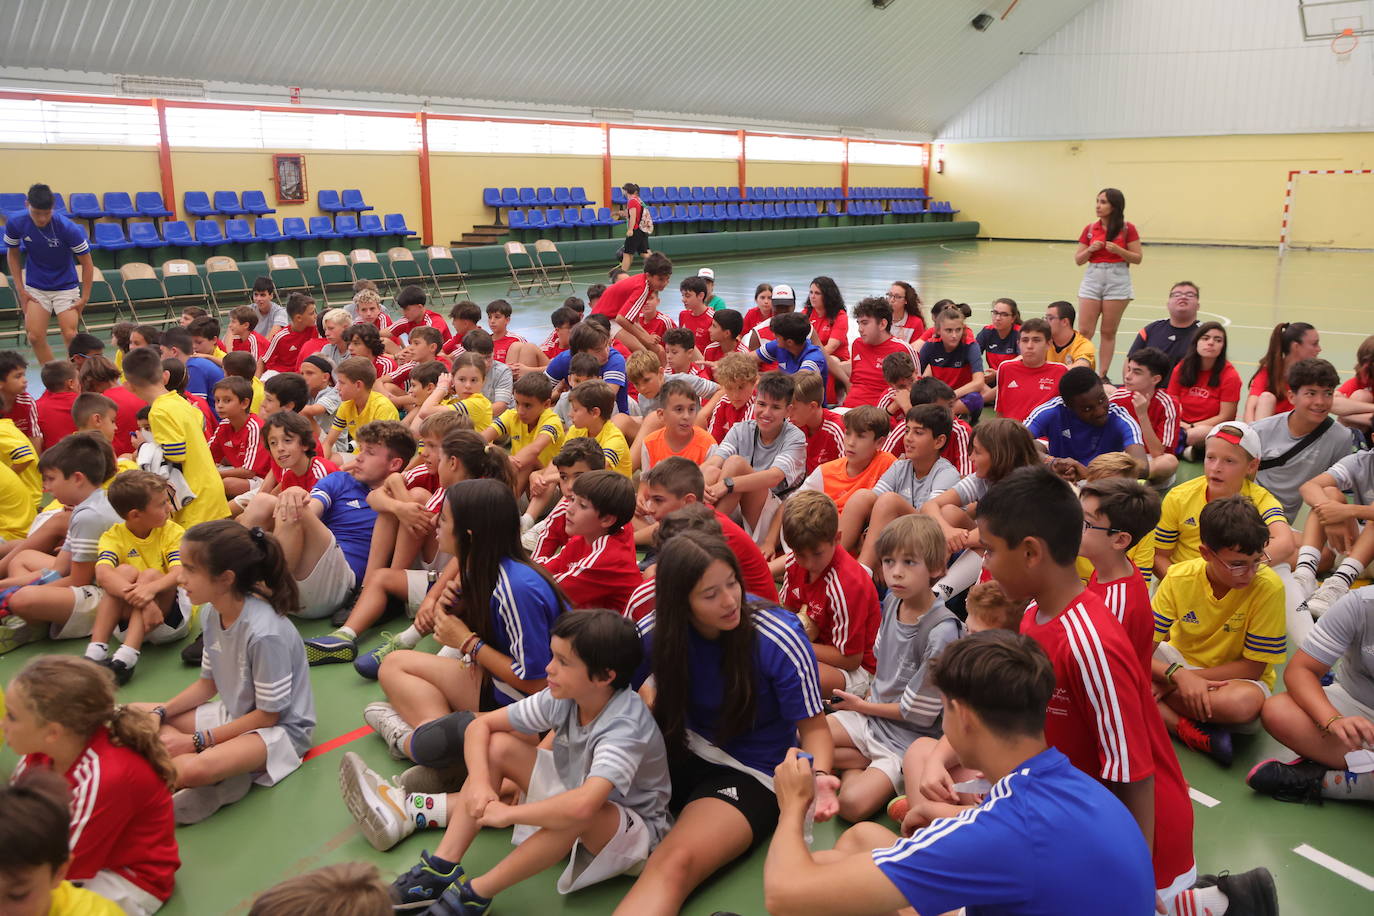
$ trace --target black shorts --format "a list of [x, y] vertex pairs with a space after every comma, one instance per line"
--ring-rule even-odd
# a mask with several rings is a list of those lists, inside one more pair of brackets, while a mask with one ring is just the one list
[[669, 804], [670, 812], [676, 817], [692, 801], [704, 798], [713, 798], [729, 804], [742, 814], [752, 830], [750, 848], [755, 847], [774, 832], [779, 818], [779, 809], [775, 794], [750, 774], [726, 766], [709, 762], [689, 751], [669, 754], [669, 770], [673, 789]]
[[628, 254], [645, 254], [649, 252], [649, 239], [648, 234], [641, 230], [635, 229], [626, 238], [623, 251]]

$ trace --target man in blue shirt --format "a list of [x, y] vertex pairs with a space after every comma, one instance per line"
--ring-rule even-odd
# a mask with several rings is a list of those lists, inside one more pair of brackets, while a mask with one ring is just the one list
[[[56, 313], [63, 340], [69, 343], [78, 330], [81, 313], [88, 301], [94, 277], [94, 267], [86, 232], [66, 216], [53, 212], [54, 196], [46, 184], [34, 184], [28, 189], [26, 213], [8, 214], [4, 232], [10, 282], [14, 287], [17, 302], [25, 317], [26, 335], [40, 364], [53, 361], [54, 355], [46, 339], [50, 316]], [[75, 267], [79, 263], [82, 269], [79, 285]]]
[[903, 840], [874, 822], [858, 824], [843, 835], [833, 851], [811, 854], [803, 839], [804, 818], [814, 790], [814, 773], [794, 749], [774, 773], [780, 816], [764, 869], [766, 908], [771, 914], [886, 912], [908, 907], [928, 916], [965, 908], [969, 916], [1089, 913], [1149, 914], [1155, 912], [1155, 888], [1150, 852], [1132, 815], [1103, 785], [1075, 768], [1061, 752], [1046, 745], [1043, 730], [1047, 704], [1056, 686], [1052, 664], [1033, 639], [1003, 630], [990, 630], [951, 643], [936, 662], [930, 680], [943, 693], [944, 732], [963, 765], [981, 771], [992, 785], [984, 802], [954, 818], [941, 818]]
[[1099, 455], [1111, 452], [1125, 452], [1136, 460], [1139, 477], [1147, 476], [1148, 459], [1139, 425], [1125, 408], [1109, 401], [1100, 378], [1094, 370], [1084, 365], [1066, 371], [1059, 381], [1059, 396], [1044, 403], [1030, 414], [1024, 424], [1035, 438], [1046, 442], [1056, 472], [1071, 482], [1086, 478], [1086, 464]]
[[791, 312], [776, 315], [770, 321], [769, 326], [775, 336], [774, 340], [764, 342], [753, 354], [763, 364], [777, 363], [777, 368], [790, 376], [802, 370], [816, 371], [822, 378], [822, 392], [828, 389], [828, 366], [825, 352], [811, 340], [811, 324], [802, 313]]

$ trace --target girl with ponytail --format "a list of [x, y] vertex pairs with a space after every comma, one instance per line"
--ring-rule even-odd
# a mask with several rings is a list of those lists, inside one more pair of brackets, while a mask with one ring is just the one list
[[1286, 381], [1288, 369], [1301, 359], [1316, 358], [1321, 352], [1319, 333], [1311, 324], [1304, 322], [1281, 322], [1272, 330], [1265, 356], [1250, 381], [1244, 416], [1245, 422], [1249, 423], [1292, 410], [1290, 392]]
[[227, 519], [198, 524], [187, 531], [182, 542], [182, 584], [193, 604], [200, 604], [204, 644], [200, 679], [163, 704], [138, 704], [160, 728], [160, 736], [175, 770], [173, 803], [177, 824], [195, 823], [246, 794], [253, 783], [270, 787], [297, 769], [310, 745], [316, 718], [305, 653], [297, 631], [285, 617], [298, 609], [300, 594], [277, 539], [260, 528], [249, 529]]
[[66, 877], [120, 904], [129, 913], [155, 913], [170, 896], [179, 862], [170, 790], [175, 774], [173, 763], [158, 737], [157, 724], [144, 713], [116, 704], [113, 673], [89, 660], [67, 656], [42, 656], [31, 661], [19, 671], [7, 688], [8, 713], [2, 725], [5, 740], [22, 758], [14, 774], [43, 769], [63, 775], [71, 792], [70, 861]]

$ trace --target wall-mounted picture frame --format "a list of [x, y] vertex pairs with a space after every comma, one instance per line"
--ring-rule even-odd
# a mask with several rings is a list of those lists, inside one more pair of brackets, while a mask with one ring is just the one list
[[306, 177], [306, 169], [303, 154], [273, 154], [273, 178], [278, 204], [305, 203], [308, 196]]

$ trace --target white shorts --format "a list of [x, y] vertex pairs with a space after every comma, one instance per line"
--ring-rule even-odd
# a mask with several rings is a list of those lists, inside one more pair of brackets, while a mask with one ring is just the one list
[[81, 296], [79, 287], [63, 290], [49, 291], [28, 287], [27, 290], [31, 297], [46, 311], [51, 314], [60, 314], [74, 307]]
[[[567, 865], [557, 883], [558, 891], [563, 895], [620, 875], [638, 875], [651, 852], [666, 830], [656, 830], [635, 811], [612, 802], [619, 809], [620, 825], [615, 835], [599, 853], [593, 854], [578, 841], [573, 848]], [[540, 801], [569, 790], [559, 778], [551, 749], [539, 748], [525, 799], [526, 803]], [[540, 828], [527, 825], [515, 825], [512, 836], [512, 844], [517, 846]]]
[[99, 586], [92, 584], [78, 587], [70, 587], [73, 594], [73, 609], [66, 621], [61, 624], [53, 623], [50, 628], [50, 638], [55, 639], [65, 639], [88, 638], [91, 634], [98, 607], [105, 593]]
[[[1185, 669], [1194, 670], [1201, 666], [1187, 663], [1180, 651], [1167, 642], [1156, 643], [1154, 657], [1168, 664], [1180, 663]], [[1227, 730], [1243, 734], [1258, 734], [1262, 727], [1259, 716], [1247, 723], [1226, 724]], [[1259, 689], [1266, 700], [1271, 696], [1272, 691], [1263, 681], [1239, 678], [1229, 678], [1229, 682], [1250, 684]]]
[[1330, 703], [1344, 716], [1359, 716], [1374, 722], [1374, 707], [1367, 706], [1349, 694], [1347, 690], [1338, 681], [1323, 688]]
[[92, 877], [72, 883], [115, 903], [128, 916], [150, 916], [161, 908], [164, 902], [118, 873], [105, 868]]
[[337, 541], [331, 534], [331, 541], [309, 575], [303, 580], [298, 580], [301, 608], [297, 616], [306, 619], [318, 619], [328, 617], [341, 607], [356, 583], [355, 575]]
[[431, 586], [429, 579], [429, 571], [424, 569], [405, 570], [407, 585], [406, 612], [407, 616], [413, 619], [416, 615]]
[[61, 504], [55, 502], [54, 507], [40, 511], [35, 517], [28, 530], [28, 536], [32, 537], [48, 522], [61, 513], [68, 511]]
[[[256, 785], [273, 786], [300, 767], [302, 759], [292, 743], [286, 730], [280, 726], [271, 726], [246, 733], [258, 735], [267, 747], [267, 757], [264, 770], [253, 775]], [[195, 728], [199, 731], [215, 728], [233, 720], [223, 702], [219, 700], [211, 700], [195, 709]]]
[[866, 697], [873, 681], [874, 675], [861, 666], [852, 671], [841, 669], [845, 682], [845, 691], [861, 698]]
[[741, 526], [760, 547], [766, 538], [774, 516], [781, 510], [782, 500], [774, 493], [770, 491], [761, 512], [756, 526], [751, 526], [741, 511], [737, 510], [735, 514]]
[[889, 779], [896, 793], [903, 792], [903, 757], [876, 739], [870, 731], [867, 718], [861, 714], [852, 710], [840, 710], [830, 714], [830, 719], [844, 729], [851, 739], [857, 751], [870, 760], [869, 768], [877, 769]]
[[1133, 292], [1129, 269], [1129, 265], [1124, 262], [1092, 263], [1088, 264], [1078, 292], [1079, 298], [1093, 300], [1132, 300]]

